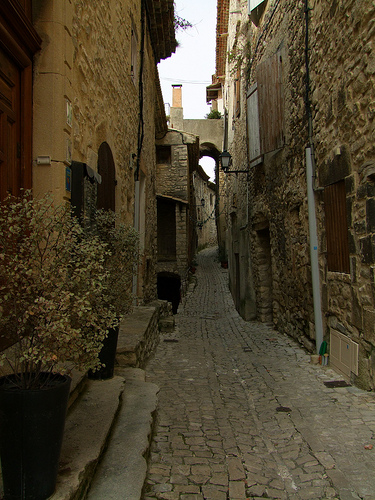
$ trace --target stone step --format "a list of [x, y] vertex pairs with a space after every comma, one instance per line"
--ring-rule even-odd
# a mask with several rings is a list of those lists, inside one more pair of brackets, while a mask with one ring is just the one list
[[113, 423], [120, 406], [120, 399], [126, 382], [123, 377], [116, 376], [110, 380], [100, 381], [87, 380], [85, 389], [80, 395], [79, 400], [70, 408], [67, 417], [62, 448], [58, 478], [55, 492], [49, 500], [77, 500], [83, 498], [89, 486], [100, 458], [107, 443]]
[[126, 378], [122, 404], [115, 422], [107, 448], [99, 465], [87, 496], [87, 500], [140, 500], [147, 472], [147, 463], [145, 457], [148, 453], [150, 444], [154, 415], [157, 405], [157, 399], [158, 387], [154, 384], [145, 382], [145, 375], [142, 369], [127, 369], [115, 370]]

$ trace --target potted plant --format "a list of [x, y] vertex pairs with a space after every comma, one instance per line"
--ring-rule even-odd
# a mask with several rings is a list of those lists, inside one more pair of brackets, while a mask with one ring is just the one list
[[5, 499], [25, 499], [42, 500], [49, 497], [54, 491], [71, 378], [66, 375], [68, 365], [82, 370], [95, 369], [100, 363], [98, 356], [108, 328], [116, 322], [115, 310], [103, 298], [108, 274], [103, 264], [109, 252], [106, 245], [94, 235], [86, 237], [78, 221], [71, 217], [70, 210], [63, 206], [56, 207], [48, 196], [40, 200], [32, 199], [30, 193], [25, 193], [20, 199], [9, 198], [0, 205], [0, 340], [9, 347], [0, 354], [1, 362], [6, 373], [0, 380], [0, 451]]
[[89, 371], [89, 377], [95, 379], [107, 379], [113, 377], [119, 328], [119, 324], [123, 316], [130, 312], [133, 304], [133, 298], [132, 287], [138, 255], [138, 233], [134, 228], [121, 221], [120, 216], [111, 210], [100, 209], [95, 212], [94, 221], [91, 231], [102, 243], [107, 245], [108, 251], [104, 260], [104, 266], [107, 272], [104, 296], [106, 302], [114, 307], [118, 324], [109, 330], [109, 334], [104, 341], [99, 357], [102, 366], [98, 369]]

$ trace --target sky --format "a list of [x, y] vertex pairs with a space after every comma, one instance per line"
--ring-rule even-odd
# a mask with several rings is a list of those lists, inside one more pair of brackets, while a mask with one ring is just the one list
[[[210, 105], [206, 105], [206, 88], [212, 81], [212, 76], [215, 72], [216, 21], [217, 0], [175, 0], [175, 13], [180, 17], [190, 22], [193, 26], [185, 30], [177, 30], [176, 37], [179, 44], [174, 55], [158, 64], [159, 74], [163, 97], [165, 103], [172, 104], [172, 84], [182, 84], [182, 100], [184, 119], [203, 119], [210, 110]], [[199, 161], [213, 182], [213, 162], [211, 158], [204, 157]]]

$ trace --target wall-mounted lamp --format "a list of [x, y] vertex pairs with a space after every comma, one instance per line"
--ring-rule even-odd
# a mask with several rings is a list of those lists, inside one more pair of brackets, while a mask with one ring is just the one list
[[241, 173], [249, 173], [249, 170], [229, 170], [229, 169], [232, 164], [232, 158], [229, 152], [225, 150], [219, 155], [219, 159], [221, 166], [222, 169], [225, 174], [234, 173], [236, 174]]

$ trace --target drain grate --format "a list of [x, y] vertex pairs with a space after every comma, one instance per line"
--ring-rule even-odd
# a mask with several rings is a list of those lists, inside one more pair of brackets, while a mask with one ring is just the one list
[[330, 381], [324, 382], [324, 385], [329, 388], [350, 387], [352, 385], [350, 384], [345, 381], [341, 380], [336, 380], [338, 381]]
[[180, 342], [176, 339], [172, 338], [168, 339], [164, 339], [163, 342], [174, 343]]

